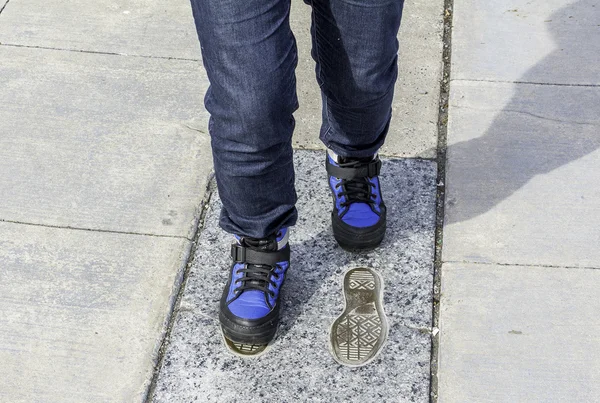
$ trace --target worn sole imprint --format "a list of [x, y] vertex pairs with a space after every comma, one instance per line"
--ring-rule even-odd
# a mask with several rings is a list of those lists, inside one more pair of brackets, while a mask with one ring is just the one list
[[330, 332], [330, 343], [334, 358], [341, 364], [352, 366], [360, 366], [368, 363], [375, 358], [387, 338], [388, 332], [388, 326], [382, 305], [383, 283], [379, 274], [370, 268], [354, 268], [345, 273], [343, 289], [346, 304], [343, 312], [332, 324]]
[[264, 354], [269, 344], [247, 344], [235, 342], [227, 338], [221, 328], [221, 333], [225, 345], [230, 352], [237, 356], [244, 357], [257, 357]]

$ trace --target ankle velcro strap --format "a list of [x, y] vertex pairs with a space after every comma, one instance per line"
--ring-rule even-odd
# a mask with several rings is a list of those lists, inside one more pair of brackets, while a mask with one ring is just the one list
[[231, 251], [231, 255], [235, 263], [261, 264], [273, 266], [277, 263], [284, 261], [289, 261], [290, 257], [290, 249], [288, 244], [283, 249], [272, 252], [267, 252], [259, 251], [242, 246], [238, 244], [232, 244]]
[[372, 178], [379, 175], [382, 163], [380, 159], [376, 157], [376, 159], [358, 167], [346, 167], [336, 166], [331, 163], [327, 157], [326, 164], [326, 170], [328, 174], [337, 178], [351, 180], [351, 179], [367, 177]]

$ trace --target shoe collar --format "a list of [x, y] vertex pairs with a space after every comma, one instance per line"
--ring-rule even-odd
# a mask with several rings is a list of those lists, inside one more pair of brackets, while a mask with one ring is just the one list
[[[327, 153], [331, 160], [337, 164], [341, 162], [340, 159], [344, 157], [342, 157], [340, 156], [332, 150], [331, 149], [327, 149]], [[378, 152], [377, 152], [373, 155], [372, 160], [375, 160], [378, 156]]]
[[[275, 250], [280, 250], [284, 248], [288, 244], [290, 231], [289, 228], [281, 228], [277, 233], [274, 240], [277, 244], [277, 249]], [[241, 235], [234, 235], [235, 240], [238, 244], [243, 246], [247, 246], [247, 243], [251, 246], [255, 246], [258, 241], [260, 240], [252, 238], [240, 236]], [[264, 239], [268, 239], [272, 237], [268, 237]], [[244, 242], [245, 241], [249, 241], [250, 242]]]

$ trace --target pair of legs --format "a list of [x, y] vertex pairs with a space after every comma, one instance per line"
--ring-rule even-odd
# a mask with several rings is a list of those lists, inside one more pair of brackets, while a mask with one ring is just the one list
[[[276, 233], [280, 228], [293, 226], [297, 216], [291, 141], [295, 123], [293, 112], [298, 109], [295, 72], [298, 57], [295, 38], [289, 24], [291, 0], [192, 0], [192, 7], [202, 51], [203, 61], [211, 84], [205, 96], [205, 105], [210, 115], [209, 128], [218, 188], [223, 207], [220, 224], [225, 231], [238, 235], [260, 238]], [[321, 89], [323, 106], [320, 138], [327, 147], [342, 157], [366, 157], [375, 154], [384, 142], [389, 126], [394, 87], [397, 76], [398, 33], [404, 0], [304, 0], [312, 9], [312, 57], [316, 63], [316, 79]]]
[[[220, 226], [238, 238], [232, 249], [233, 263], [220, 305], [220, 321], [225, 336], [232, 341], [247, 344], [266, 344], [275, 334], [279, 316], [279, 292], [289, 265], [288, 227], [295, 224], [297, 217], [291, 140], [295, 124], [293, 114], [298, 108], [295, 71], [298, 59], [295, 39], [289, 24], [291, 0], [191, 0], [205, 66], [210, 83], [205, 98], [205, 105], [210, 114], [209, 129], [218, 189], [223, 204]], [[364, 248], [378, 245], [385, 232], [385, 206], [381, 198], [378, 175], [381, 162], [376, 156], [388, 133], [395, 82], [397, 78], [398, 33], [404, 0], [304, 0], [312, 9], [312, 57], [316, 64], [316, 80], [320, 87], [323, 107], [320, 138], [330, 151], [325, 164], [334, 200], [332, 222], [334, 235], [341, 246], [348, 248]]]

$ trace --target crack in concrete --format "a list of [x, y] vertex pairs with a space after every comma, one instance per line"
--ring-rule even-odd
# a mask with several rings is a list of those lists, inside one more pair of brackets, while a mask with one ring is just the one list
[[600, 121], [594, 122], [579, 121], [558, 119], [548, 117], [541, 115], [535, 114], [530, 112], [512, 109], [496, 109], [478, 108], [469, 106], [452, 104], [452, 109], [464, 109], [477, 111], [482, 112], [489, 112], [499, 114], [506, 112], [511, 113], [522, 114], [537, 118], [544, 120], [561, 123], [578, 125], [589, 126], [600, 126]]
[[8, 4], [10, 0], [7, 0], [5, 4], [1, 7], [3, 8], [0, 8], [0, 14], [2, 13]]
[[503, 109], [502, 112], [507, 112], [527, 115], [538, 118], [544, 120], [562, 123], [579, 125], [592, 126], [599, 126], [600, 122], [584, 122], [565, 120], [559, 119], [555, 119], [532, 113], [529, 112], [510, 109]]

